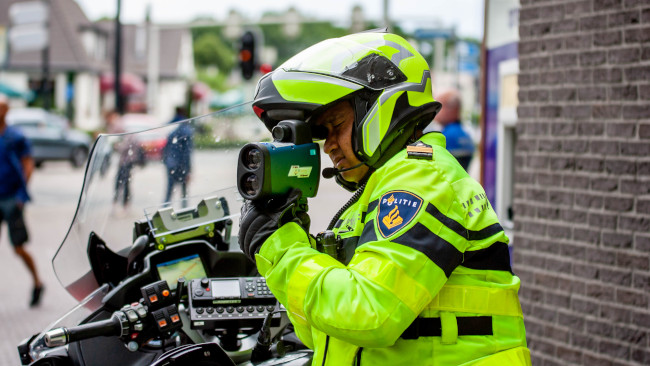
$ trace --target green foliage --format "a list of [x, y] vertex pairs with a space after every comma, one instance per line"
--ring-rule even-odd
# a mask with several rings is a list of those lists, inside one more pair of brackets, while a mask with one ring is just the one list
[[283, 30], [283, 25], [270, 24], [260, 25], [261, 30], [264, 34], [265, 42], [267, 47], [273, 47], [277, 49], [277, 56], [278, 58], [274, 67], [280, 65], [294, 55], [308, 47], [326, 39], [343, 36], [349, 33], [347, 29], [338, 27], [328, 22], [319, 22], [317, 23], [304, 24], [300, 34], [294, 39], [288, 39]]
[[215, 66], [219, 69], [220, 73], [229, 74], [235, 65], [235, 53], [233, 49], [224, 42], [216, 32], [206, 32], [195, 38], [194, 43], [194, 58], [196, 66], [200, 68]]
[[207, 69], [203, 68], [197, 68], [197, 80], [201, 81], [210, 87], [210, 89], [215, 90], [221, 92], [226, 92], [229, 88], [228, 83], [227, 85], [228, 74], [223, 73], [219, 72], [211, 72]]

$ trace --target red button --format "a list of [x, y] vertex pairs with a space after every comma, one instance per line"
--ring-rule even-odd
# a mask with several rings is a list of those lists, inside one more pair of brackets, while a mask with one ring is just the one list
[[178, 315], [172, 315], [171, 318], [172, 322], [175, 322], [173, 323], [180, 321], [180, 319]]
[[163, 290], [162, 295], [165, 297], [169, 296], [170, 292], [167, 290]]
[[150, 302], [153, 303], [158, 301], [158, 299], [157, 295], [153, 295], [149, 297]]
[[162, 319], [164, 320], [160, 320], [158, 323], [159, 327], [162, 328], [166, 326], [167, 324], [166, 320]]

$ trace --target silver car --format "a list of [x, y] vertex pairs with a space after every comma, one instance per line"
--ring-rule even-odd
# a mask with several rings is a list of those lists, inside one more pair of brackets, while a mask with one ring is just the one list
[[40, 167], [44, 161], [53, 160], [69, 160], [74, 167], [80, 167], [85, 165], [90, 148], [91, 138], [84, 132], [70, 128], [67, 119], [39, 108], [24, 108], [22, 109], [10, 109], [6, 117], [7, 123], [20, 129], [32, 145], [32, 153], [36, 166]]

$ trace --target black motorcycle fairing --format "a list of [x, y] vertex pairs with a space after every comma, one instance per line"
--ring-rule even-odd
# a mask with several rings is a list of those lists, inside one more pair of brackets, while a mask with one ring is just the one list
[[154, 363], [150, 366], [182, 366], [186, 365], [201, 366], [235, 366], [235, 364], [221, 347], [214, 343], [203, 343], [201, 344], [185, 345], [169, 351], [164, 354]]
[[89, 236], [87, 252], [92, 271], [99, 285], [106, 283], [116, 286], [122, 280], [127, 276], [127, 258], [123, 257], [118, 254], [113, 252], [99, 236], [95, 232], [91, 232]]

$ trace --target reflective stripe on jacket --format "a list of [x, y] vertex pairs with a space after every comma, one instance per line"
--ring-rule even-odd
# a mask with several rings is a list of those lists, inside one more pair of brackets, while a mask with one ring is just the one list
[[520, 280], [511, 273], [507, 238], [480, 185], [468, 175], [445, 148], [444, 136], [438, 133], [423, 135], [421, 141], [433, 147], [432, 159], [408, 158], [406, 150], [399, 153], [371, 175], [359, 200], [343, 213], [334, 230], [343, 240], [346, 256], [343, 263], [314, 249], [314, 240], [295, 223], [285, 224], [265, 242], [256, 258], [259, 272], [267, 278], [267, 285], [285, 307], [300, 339], [315, 352], [313, 365], [502, 365], [504, 359], [522, 361], [513, 365], [530, 365], [523, 320], [517, 294]]

